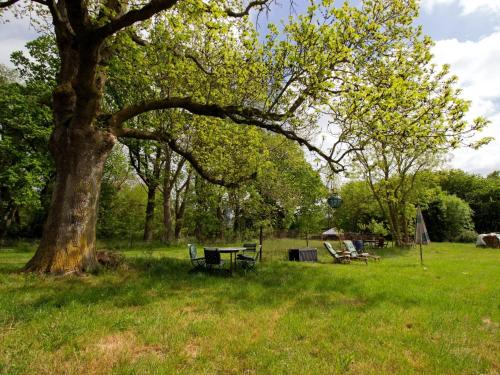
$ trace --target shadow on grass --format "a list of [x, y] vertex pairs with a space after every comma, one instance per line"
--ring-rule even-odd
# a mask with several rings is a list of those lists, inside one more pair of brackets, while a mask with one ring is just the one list
[[408, 255], [412, 250], [412, 248], [407, 247], [403, 248], [397, 247], [386, 247], [388, 248], [376, 249], [366, 248], [365, 251], [370, 252], [372, 252], [382, 257], [383, 258], [390, 258], [403, 257], [408, 256]]
[[[145, 256], [128, 260], [129, 270], [104, 271], [99, 274], [81, 278], [76, 277], [66, 278], [40, 277], [32, 275], [16, 275], [11, 287], [4, 289], [3, 305], [0, 309], [0, 323], [4, 323], [6, 319], [17, 321], [28, 321], [36, 318], [37, 314], [46, 313], [50, 314], [61, 310], [85, 306], [102, 305], [102, 309], [113, 308], [139, 307], [165, 300], [174, 300], [178, 303], [202, 305], [206, 309], [214, 310], [221, 313], [234, 308], [242, 308], [248, 311], [259, 308], [276, 308], [286, 305], [293, 310], [310, 311], [333, 309], [340, 309], [366, 311], [384, 302], [389, 302], [407, 307], [419, 301], [403, 296], [396, 296], [382, 290], [366, 290], [360, 280], [335, 271], [339, 268], [367, 267], [363, 264], [339, 265], [326, 265], [280, 262], [272, 262], [260, 264], [258, 274], [236, 273], [234, 277], [219, 277], [204, 273], [189, 273], [191, 266], [188, 261], [165, 257], [155, 258]], [[5, 276], [6, 270], [1, 270], [0, 275]]]

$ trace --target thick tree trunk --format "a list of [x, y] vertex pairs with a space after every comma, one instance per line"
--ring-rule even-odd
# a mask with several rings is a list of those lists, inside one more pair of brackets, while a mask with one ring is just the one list
[[12, 222], [17, 211], [18, 210], [14, 207], [11, 207], [7, 208], [6, 212], [2, 212], [0, 218], [0, 241], [3, 241], [4, 237], [9, 229], [10, 226]]
[[401, 210], [401, 234], [404, 242], [406, 243], [410, 241], [410, 238], [408, 228], [408, 224], [405, 211], [404, 206], [403, 207]]
[[172, 238], [172, 224], [171, 201], [171, 195], [170, 197], [171, 192], [169, 190], [168, 192], [164, 192], [163, 203], [163, 211], [164, 209], [163, 216], [164, 228], [163, 241], [167, 242], [171, 240]]
[[9, 229], [14, 217], [15, 213], [17, 209], [13, 202], [7, 189], [3, 187], [0, 187], [0, 244]]
[[221, 208], [219, 207], [217, 207], [217, 216], [219, 223], [219, 238], [222, 242], [225, 238], [225, 224], [223, 212]]
[[394, 206], [394, 205], [389, 203], [388, 206], [388, 218], [391, 234], [396, 245], [397, 246], [401, 246], [403, 243], [401, 236], [400, 225], [398, 221], [398, 214], [397, 210]]
[[233, 228], [234, 234], [235, 234], [238, 241], [242, 240], [241, 239], [242, 225], [242, 218], [240, 202], [237, 196], [235, 198], [236, 202], [234, 212], [235, 217], [234, 218], [234, 223]]
[[146, 210], [146, 215], [144, 233], [143, 239], [148, 242], [153, 241], [153, 226], [155, 206], [156, 185], [148, 187], [148, 194]]
[[203, 222], [201, 216], [201, 212], [204, 208], [204, 202], [202, 193], [203, 189], [203, 182], [200, 176], [196, 174], [195, 182], [196, 206], [195, 207], [197, 211], [199, 211], [195, 217], [195, 226], [194, 233], [197, 241], [203, 241]]
[[179, 240], [184, 221], [185, 207], [185, 201], [185, 197], [179, 208], [176, 212], [174, 235], [176, 240]]
[[191, 173], [189, 170], [186, 180], [184, 184], [176, 193], [176, 201], [175, 208], [176, 215], [175, 222], [174, 235], [176, 240], [179, 240], [184, 221], [185, 210], [191, 183]]
[[164, 226], [163, 237], [163, 241], [166, 242], [170, 241], [172, 238], [172, 223], [171, 200], [171, 196], [172, 192], [173, 184], [171, 180], [171, 175], [172, 151], [166, 146], [165, 153], [165, 160], [163, 182], [163, 222]]
[[172, 193], [186, 160], [183, 158], [178, 162], [174, 170], [172, 170], [172, 166], [175, 162], [173, 158], [174, 155], [172, 150], [167, 145], [165, 149], [165, 157], [163, 183], [163, 208], [164, 228], [163, 239], [166, 243], [171, 240], [173, 236], [173, 228], [172, 201]]
[[222, 206], [223, 202], [222, 201], [222, 197], [220, 197], [217, 207], [217, 218], [219, 222], [219, 238], [222, 242], [225, 238], [225, 224], [224, 211]]
[[176, 240], [179, 240], [180, 238], [180, 234], [182, 229], [183, 223], [183, 218], [179, 218], [181, 219], [176, 219], [174, 231], [174, 236]]
[[25, 267], [25, 271], [59, 274], [90, 272], [96, 269], [97, 265], [95, 249], [95, 228], [100, 187], [105, 161], [116, 141], [115, 137], [106, 132], [92, 129], [70, 129], [58, 126], [52, 135], [50, 142], [50, 148], [55, 160], [56, 168], [56, 178], [53, 190], [51, 205], [40, 244], [35, 254]]

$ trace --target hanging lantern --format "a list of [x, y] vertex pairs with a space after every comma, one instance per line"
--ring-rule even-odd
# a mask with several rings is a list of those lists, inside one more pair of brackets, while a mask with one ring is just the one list
[[328, 205], [332, 208], [339, 208], [342, 202], [342, 200], [339, 195], [335, 194], [334, 194], [327, 199]]

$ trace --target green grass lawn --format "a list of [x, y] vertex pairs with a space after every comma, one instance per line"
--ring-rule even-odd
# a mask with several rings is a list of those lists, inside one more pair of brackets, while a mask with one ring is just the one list
[[[424, 249], [425, 267], [419, 266], [418, 249], [404, 250], [388, 249], [378, 253], [384, 257], [379, 263], [334, 265], [319, 241], [310, 244], [319, 248], [321, 262], [313, 264], [285, 262], [286, 248], [305, 245], [303, 241], [276, 240], [265, 242], [264, 261], [259, 267], [259, 275], [238, 273], [233, 277], [188, 273], [190, 266], [185, 247], [136, 246], [124, 252], [129, 259], [127, 267], [90, 276], [64, 278], [44, 277], [15, 273], [32, 255], [26, 247], [0, 250], [0, 374], [214, 374], [327, 374], [338, 373], [361, 374], [500, 374], [500, 250], [477, 249], [472, 245], [434, 244]], [[108, 248], [120, 245], [106, 244]]]

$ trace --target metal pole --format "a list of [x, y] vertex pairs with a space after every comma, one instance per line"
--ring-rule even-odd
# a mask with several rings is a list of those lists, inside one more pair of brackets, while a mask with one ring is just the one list
[[259, 237], [260, 253], [259, 257], [259, 261], [262, 261], [262, 252], [263, 236], [263, 228], [261, 224], [260, 228]]
[[422, 241], [420, 241], [420, 256], [421, 264], [423, 267], [423, 260], [422, 245]]

